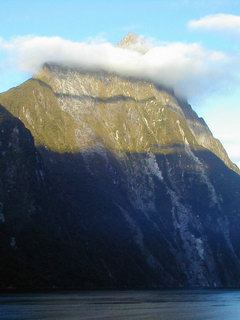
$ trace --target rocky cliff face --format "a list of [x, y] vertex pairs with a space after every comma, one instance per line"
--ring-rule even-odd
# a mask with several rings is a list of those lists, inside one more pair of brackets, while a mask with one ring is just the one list
[[[149, 82], [121, 77], [103, 72], [92, 73], [47, 63], [35, 77], [20, 86], [0, 95], [0, 101], [9, 112], [22, 121], [34, 139], [43, 167], [34, 171], [39, 173], [33, 183], [36, 188], [41, 181], [41, 170], [45, 172], [50, 198], [47, 205], [40, 203], [40, 208], [46, 208], [46, 218], [42, 221], [55, 231], [45, 232], [45, 238], [50, 242], [53, 233], [62, 259], [46, 246], [42, 247], [42, 255], [35, 261], [31, 261], [34, 271], [31, 276], [38, 285], [76, 287], [150, 287], [165, 286], [169, 287], [184, 286], [238, 286], [240, 282], [240, 183], [239, 170], [230, 160], [220, 142], [214, 138], [203, 119], [199, 118], [186, 102], [176, 97], [173, 92]], [[60, 262], [56, 270], [47, 272], [43, 262], [49, 259]], [[10, 223], [2, 214], [1, 224], [6, 226]], [[27, 252], [21, 252], [18, 259], [25, 259]], [[40, 230], [38, 246], [42, 243], [42, 230]], [[8, 285], [16, 285], [9, 275]], [[21, 216], [17, 210], [13, 222]], [[58, 229], [50, 227], [57, 220]], [[15, 184], [21, 187], [20, 181], [14, 178]], [[17, 163], [14, 171], [20, 172]], [[35, 267], [37, 261], [40, 268]], [[72, 263], [66, 264], [66, 259]]]

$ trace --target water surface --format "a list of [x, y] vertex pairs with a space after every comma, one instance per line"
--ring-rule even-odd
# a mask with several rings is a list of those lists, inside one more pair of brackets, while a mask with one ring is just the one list
[[129, 320], [133, 319], [140, 320], [213, 320], [240, 320], [240, 291], [210, 290], [196, 290], [182, 291], [109, 291], [55, 293], [37, 294], [0, 294], [0, 320], [73, 320], [114, 319]]

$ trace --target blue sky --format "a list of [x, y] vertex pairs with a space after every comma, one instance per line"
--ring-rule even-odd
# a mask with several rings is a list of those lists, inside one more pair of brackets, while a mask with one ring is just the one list
[[41, 35], [61, 35], [62, 37], [74, 40], [81, 40], [88, 37], [92, 37], [98, 34], [105, 34], [110, 41], [118, 41], [127, 31], [132, 31], [162, 40], [171, 41], [194, 41], [198, 40], [210, 46], [219, 47], [226, 47], [231, 41], [221, 41], [221, 37], [217, 37], [213, 35], [209, 35], [202, 37], [188, 31], [185, 24], [188, 20], [215, 13], [222, 12], [227, 13], [240, 14], [240, 2], [236, 0], [143, 0], [110, 0], [93, 0], [89, 1], [69, 0], [55, 0], [29, 1], [9, 0], [1, 2], [1, 31], [3, 37], [10, 38], [14, 36], [30, 34]]
[[[115, 0], [102, 1], [98, 0], [86, 1], [69, 0], [27, 1], [8, 0], [1, 3], [1, 26], [0, 37], [6, 41], [10, 41], [15, 37], [30, 35], [37, 36], [57, 36], [74, 41], [85, 41], [91, 38], [102, 37], [113, 43], [117, 43], [124, 35], [130, 31], [158, 41], [168, 42], [197, 43], [210, 50], [216, 50], [233, 55], [239, 55], [240, 43], [240, 33], [228, 32], [216, 32], [202, 28], [188, 28], [188, 21], [195, 20], [209, 15], [224, 14], [240, 15], [240, 0], [234, 0], [148, 0], [123, 0], [119, 1]], [[239, 104], [240, 98], [240, 86], [237, 84], [226, 89], [208, 93], [204, 96], [191, 97], [190, 101], [199, 114], [204, 117], [214, 134], [219, 137], [235, 162], [240, 163], [240, 132], [237, 119], [240, 119], [240, 108]], [[0, 51], [0, 92], [20, 83], [32, 74], [20, 71], [9, 62], [5, 62], [5, 53]]]

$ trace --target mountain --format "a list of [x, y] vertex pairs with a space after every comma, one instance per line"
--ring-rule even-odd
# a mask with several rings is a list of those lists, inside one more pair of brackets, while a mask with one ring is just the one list
[[[172, 90], [147, 81], [119, 76], [102, 71], [91, 72], [47, 62], [34, 77], [21, 85], [0, 95], [1, 111], [0, 130], [1, 134], [0, 161], [1, 213], [0, 217], [1, 245], [0, 287], [35, 288], [47, 287], [68, 288], [206, 287], [232, 287], [240, 285], [240, 180], [239, 169], [232, 163], [220, 142], [215, 139], [203, 119], [198, 117], [186, 100], [177, 97]], [[129, 44], [127, 40], [119, 44], [124, 47]]]

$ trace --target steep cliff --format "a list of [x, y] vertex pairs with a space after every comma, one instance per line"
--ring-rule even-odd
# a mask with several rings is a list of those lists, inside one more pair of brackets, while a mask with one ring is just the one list
[[[58, 266], [56, 278], [53, 270], [38, 283], [50, 286], [62, 286], [60, 275], [64, 275], [64, 287], [113, 287], [240, 286], [240, 181], [239, 170], [230, 160], [220, 142], [213, 137], [204, 120], [199, 117], [186, 102], [176, 97], [172, 91], [146, 81], [122, 77], [104, 72], [89, 72], [52, 64], [45, 64], [41, 71], [31, 80], [0, 95], [0, 101], [10, 113], [21, 120], [32, 135], [46, 171], [52, 201], [57, 205], [47, 206], [47, 216], [51, 223], [59, 216], [58, 202], [60, 198], [64, 209], [58, 224], [64, 235], [57, 246], [62, 249], [61, 257], [71, 260], [70, 264], [62, 263]], [[46, 260], [50, 257], [56, 262], [55, 253], [51, 251]], [[44, 252], [48, 252], [45, 246], [40, 261], [44, 260]], [[33, 276], [38, 279], [38, 268]], [[49, 240], [52, 236], [51, 232], [46, 235]], [[61, 231], [55, 237], [61, 237]]]

